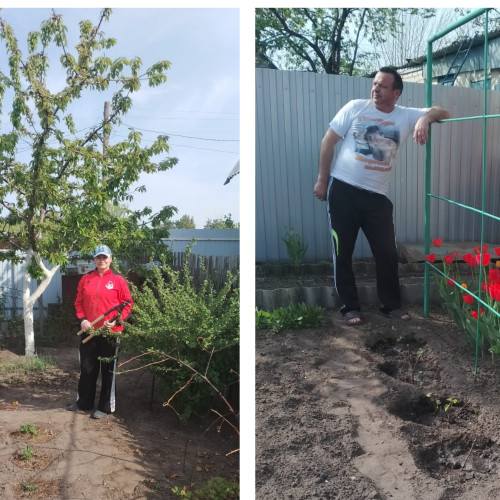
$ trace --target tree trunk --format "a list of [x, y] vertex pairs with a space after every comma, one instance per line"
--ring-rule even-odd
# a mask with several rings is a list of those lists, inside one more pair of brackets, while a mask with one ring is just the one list
[[26, 266], [34, 258], [43, 270], [45, 277], [39, 284], [36, 290], [31, 295], [31, 284], [32, 278], [26, 270], [24, 274], [23, 285], [23, 310], [25, 341], [25, 353], [26, 357], [35, 356], [34, 322], [33, 319], [33, 310], [35, 303], [49, 284], [52, 278], [59, 268], [59, 265], [54, 266], [51, 270], [48, 270], [43, 263], [39, 255], [30, 248], [26, 254]]
[[25, 353], [26, 357], [33, 356], [35, 355], [34, 326], [33, 321], [33, 303], [30, 299], [31, 291], [30, 292], [31, 277], [27, 271], [25, 271], [23, 282], [23, 315], [24, 321], [25, 343]]

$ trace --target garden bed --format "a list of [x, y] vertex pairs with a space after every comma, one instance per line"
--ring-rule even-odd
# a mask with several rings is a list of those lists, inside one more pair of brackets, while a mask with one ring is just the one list
[[475, 374], [475, 351], [464, 339], [446, 313], [437, 307], [432, 307], [430, 317], [424, 319], [421, 306], [411, 306], [412, 321], [398, 322], [379, 316], [374, 305], [363, 309], [364, 323], [358, 327], [346, 326], [336, 312], [328, 311], [328, 325], [314, 329], [274, 332], [258, 330], [256, 338], [256, 498], [357, 500], [362, 499], [435, 500], [500, 498], [500, 397], [498, 389], [500, 369], [488, 353], [481, 357]]
[[[56, 360], [56, 366], [44, 374], [12, 378], [9, 374], [0, 374], [0, 436], [2, 443], [0, 466], [0, 498], [41, 498], [58, 500], [62, 498], [151, 499], [174, 499], [180, 496], [172, 492], [172, 488], [199, 489], [212, 477], [222, 477], [237, 482], [239, 473], [238, 452], [229, 454], [238, 448], [238, 437], [234, 430], [224, 426], [218, 431], [212, 415], [194, 419], [187, 423], [180, 423], [172, 410], [163, 406], [164, 399], [158, 393], [158, 379], [154, 386], [151, 374], [146, 369], [117, 376], [117, 412], [102, 420], [92, 420], [88, 412], [69, 412], [64, 408], [75, 399], [78, 377], [78, 347], [59, 347], [44, 351]], [[16, 362], [22, 358], [17, 352], [4, 348], [0, 353], [0, 362]], [[37, 436], [20, 432], [20, 425], [36, 424]]]

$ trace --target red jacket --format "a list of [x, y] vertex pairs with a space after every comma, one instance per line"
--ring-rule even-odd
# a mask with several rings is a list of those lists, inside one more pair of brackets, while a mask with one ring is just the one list
[[[83, 276], [78, 284], [77, 295], [75, 302], [76, 314], [80, 322], [86, 319], [91, 322], [111, 308], [128, 300], [132, 300], [124, 309], [122, 313], [122, 319], [125, 319], [129, 314], [132, 308], [133, 303], [128, 285], [125, 279], [120, 275], [108, 269], [101, 277], [96, 269], [95, 270]], [[100, 321], [94, 325], [94, 329], [102, 326], [105, 320], [113, 318], [117, 314], [116, 310], [110, 313]], [[111, 331], [122, 331], [124, 326], [117, 324]]]

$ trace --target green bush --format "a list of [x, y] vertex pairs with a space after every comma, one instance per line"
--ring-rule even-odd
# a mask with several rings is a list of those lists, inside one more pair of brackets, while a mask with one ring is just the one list
[[186, 265], [182, 271], [175, 271], [164, 263], [153, 266], [140, 289], [133, 287], [134, 306], [131, 321], [127, 326], [124, 338], [124, 350], [143, 353], [140, 359], [143, 364], [148, 364], [155, 375], [161, 378], [169, 395], [176, 394], [171, 404], [183, 419], [187, 419], [194, 412], [206, 411], [213, 402], [214, 392], [202, 377], [194, 372], [204, 375], [223, 395], [227, 394], [231, 385], [238, 383], [239, 359], [239, 290], [237, 277], [228, 272], [226, 281], [220, 290], [216, 290], [211, 279], [207, 276], [200, 287], [195, 287], [187, 265], [189, 259], [185, 258]]
[[298, 328], [305, 328], [321, 326], [326, 322], [324, 311], [321, 307], [299, 302], [298, 304], [291, 304], [286, 307], [279, 307], [270, 312], [256, 309], [256, 329], [270, 329], [276, 332], [287, 328], [291, 329]]

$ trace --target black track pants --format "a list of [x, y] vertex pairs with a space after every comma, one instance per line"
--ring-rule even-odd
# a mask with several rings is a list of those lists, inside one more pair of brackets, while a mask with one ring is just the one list
[[345, 183], [337, 179], [331, 179], [328, 195], [329, 218], [332, 230], [332, 238], [335, 288], [344, 305], [343, 312], [360, 309], [360, 305], [352, 265], [352, 255], [360, 228], [366, 236], [375, 260], [377, 280], [377, 289], [382, 308], [392, 310], [401, 307], [401, 303], [398, 270], [398, 255], [396, 246], [393, 219], [393, 206], [391, 202], [386, 196], [360, 189]]
[[118, 352], [118, 346], [105, 340], [103, 337], [95, 337], [85, 343], [80, 342], [79, 356], [80, 354], [80, 377], [78, 386], [77, 405], [82, 410], [92, 410], [94, 406], [96, 391], [96, 386], [99, 374], [101, 371], [101, 388], [98, 405], [99, 410], [106, 413], [110, 413], [115, 411], [115, 382], [116, 358], [111, 361], [100, 361], [99, 357], [111, 358], [117, 356]]

